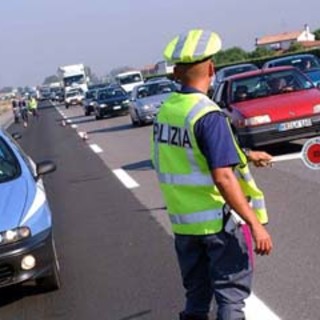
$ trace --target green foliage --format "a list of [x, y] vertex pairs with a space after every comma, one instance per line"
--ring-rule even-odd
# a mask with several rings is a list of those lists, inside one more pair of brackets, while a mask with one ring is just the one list
[[269, 49], [265, 47], [258, 47], [253, 51], [248, 54], [248, 55], [250, 59], [254, 59], [266, 57], [271, 57], [276, 55], [277, 53], [276, 51]]
[[295, 43], [292, 43], [287, 51], [288, 53], [292, 53], [299, 52], [304, 50], [304, 48], [302, 44], [297, 42], [293, 42]]
[[52, 83], [59, 82], [59, 79], [57, 75], [52, 75], [47, 77], [46, 77], [43, 83], [45, 85], [47, 85]]
[[315, 34], [315, 40], [320, 40], [320, 29], [318, 29], [312, 32]]
[[228, 64], [236, 62], [244, 61], [248, 59], [248, 53], [244, 50], [238, 47], [234, 47], [226, 50], [223, 50], [219, 52], [214, 56], [214, 60], [217, 65], [222, 64]]

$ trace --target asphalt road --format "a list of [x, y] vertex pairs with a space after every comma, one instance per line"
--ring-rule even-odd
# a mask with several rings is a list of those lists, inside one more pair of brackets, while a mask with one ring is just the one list
[[[58, 171], [47, 177], [45, 183], [52, 210], [54, 214], [57, 249], [60, 256], [63, 286], [60, 291], [47, 294], [13, 288], [0, 295], [0, 319], [80, 319], [99, 318], [111, 320], [144, 319], [175, 319], [183, 303], [183, 292], [175, 259], [170, 228], [154, 173], [150, 168], [149, 146], [150, 126], [132, 128], [128, 115], [96, 121], [93, 116], [85, 117], [80, 107], [72, 107], [67, 110], [62, 106], [58, 108], [71, 123], [63, 127], [61, 123], [62, 116], [53, 108], [42, 108], [39, 122], [33, 121], [26, 130], [12, 126], [9, 131], [23, 131], [21, 143], [25, 149], [36, 161], [51, 159], [57, 163]], [[275, 249], [270, 257], [257, 258], [254, 288], [255, 295], [280, 319], [293, 320], [320, 320], [318, 305], [320, 301], [319, 293], [320, 257], [318, 250], [320, 242], [319, 227], [320, 223], [319, 206], [319, 171], [307, 169], [299, 159], [275, 165], [272, 169], [253, 169], [258, 185], [265, 191], [270, 219], [269, 229], [273, 237]], [[135, 188], [127, 189], [115, 176], [116, 169], [123, 169], [137, 184]], [[301, 141], [295, 144], [268, 149], [273, 154], [300, 151]], [[273, 320], [277, 317], [265, 317], [264, 312], [260, 307], [252, 319], [261, 320]], [[89, 139], [85, 142], [79, 137], [78, 132], [87, 132]]]

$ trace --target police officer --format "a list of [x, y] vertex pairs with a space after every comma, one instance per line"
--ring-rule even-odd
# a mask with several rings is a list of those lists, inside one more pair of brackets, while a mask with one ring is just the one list
[[29, 98], [28, 105], [28, 109], [32, 114], [33, 116], [38, 118], [39, 117], [38, 110], [38, 104], [36, 99], [34, 99], [36, 98], [32, 96]]
[[262, 191], [257, 187], [248, 167], [248, 161], [253, 161], [256, 166], [266, 166], [271, 160], [271, 156], [264, 152], [246, 150], [247, 156], [236, 142], [226, 118], [217, 105], [208, 98], [206, 94], [214, 74], [212, 56], [221, 49], [221, 39], [216, 33], [196, 29], [175, 37], [166, 47], [164, 54], [166, 60], [175, 64], [174, 76], [182, 85], [182, 89], [172, 95], [162, 104], [154, 124], [151, 155], [170, 218], [175, 239], [175, 246], [186, 295], [186, 303], [184, 311], [180, 313], [180, 320], [207, 320], [212, 300], [214, 297], [218, 306], [217, 320], [238, 320], [245, 319], [243, 311], [244, 301], [249, 295], [251, 290], [253, 253], [251, 241], [251, 234], [254, 241], [256, 253], [261, 255], [270, 254], [272, 247], [271, 237], [263, 226], [268, 220]]

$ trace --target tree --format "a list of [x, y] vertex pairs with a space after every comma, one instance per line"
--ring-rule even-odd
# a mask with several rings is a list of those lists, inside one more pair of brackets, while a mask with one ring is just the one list
[[314, 31], [313, 32], [315, 36], [315, 40], [320, 40], [320, 28]]
[[89, 80], [92, 84], [96, 84], [99, 83], [99, 79], [96, 74], [95, 74], [89, 66], [85, 66], [85, 70], [86, 74], [89, 79]]
[[249, 53], [249, 57], [253, 59], [259, 58], [268, 57], [275, 55], [277, 53], [273, 50], [269, 49], [265, 47], [257, 47], [255, 50]]
[[57, 75], [52, 75], [47, 77], [46, 77], [43, 83], [45, 85], [47, 85], [52, 83], [59, 82], [59, 79]]
[[222, 51], [218, 52], [215, 56], [214, 59], [217, 65], [224, 64], [230, 64], [234, 62], [239, 62], [244, 61], [248, 59], [248, 53], [244, 50], [242, 48], [236, 47], [235, 47]]
[[290, 46], [288, 50], [287, 51], [288, 53], [299, 52], [304, 50], [304, 48], [302, 44], [298, 42], [293, 42]]

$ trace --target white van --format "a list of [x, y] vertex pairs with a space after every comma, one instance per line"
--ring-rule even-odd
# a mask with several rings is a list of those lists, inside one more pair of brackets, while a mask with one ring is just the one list
[[144, 82], [143, 76], [141, 72], [139, 71], [127, 71], [129, 72], [124, 72], [116, 75], [115, 78], [116, 82], [128, 93], [130, 94], [135, 86], [143, 84]]

